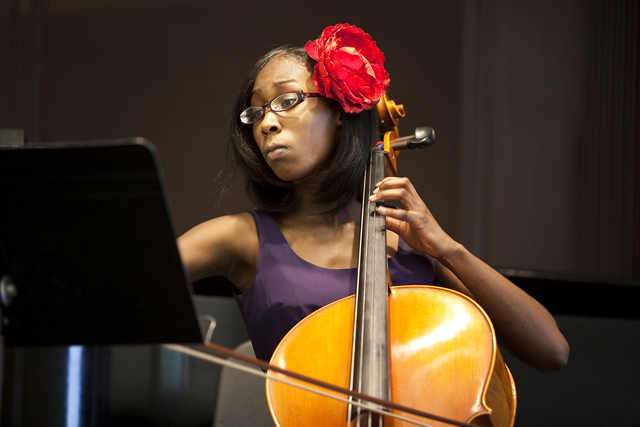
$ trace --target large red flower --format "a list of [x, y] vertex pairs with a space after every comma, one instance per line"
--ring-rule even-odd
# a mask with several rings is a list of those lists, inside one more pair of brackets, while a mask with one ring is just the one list
[[390, 81], [387, 71], [383, 67], [385, 57], [371, 37], [360, 28], [346, 24], [338, 24], [324, 30], [320, 38], [306, 43], [305, 48], [309, 55], [319, 63], [315, 65], [313, 80], [320, 94], [327, 97], [336, 99], [343, 107], [346, 113], [356, 113], [373, 108], [386, 91]]

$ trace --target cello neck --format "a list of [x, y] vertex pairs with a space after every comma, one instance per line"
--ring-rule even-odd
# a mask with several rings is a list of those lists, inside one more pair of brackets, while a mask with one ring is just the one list
[[[388, 400], [390, 395], [389, 372], [388, 305], [388, 291], [385, 218], [376, 212], [376, 204], [369, 201], [368, 196], [372, 193], [376, 183], [384, 178], [387, 152], [375, 149], [371, 154], [364, 181], [361, 222], [360, 245], [354, 326], [353, 348], [350, 389], [383, 399]], [[350, 412], [352, 419], [359, 417], [357, 408]]]

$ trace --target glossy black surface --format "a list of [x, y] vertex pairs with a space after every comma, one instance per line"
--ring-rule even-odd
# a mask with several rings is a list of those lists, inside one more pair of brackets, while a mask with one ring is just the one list
[[640, 319], [640, 311], [638, 307], [640, 300], [640, 281], [624, 279], [529, 270], [503, 268], [498, 270], [515, 284], [542, 303], [552, 314], [603, 317], [626, 319]]
[[6, 325], [3, 331], [7, 346], [94, 345], [174, 342], [198, 342], [202, 339], [193, 307], [191, 286], [187, 281], [176, 246], [175, 235], [162, 180], [162, 174], [155, 149], [147, 140], [134, 139], [91, 142], [47, 144], [40, 147], [25, 147], [0, 150], [0, 205], [0, 275], [9, 275], [18, 292], [9, 306], [2, 310]]

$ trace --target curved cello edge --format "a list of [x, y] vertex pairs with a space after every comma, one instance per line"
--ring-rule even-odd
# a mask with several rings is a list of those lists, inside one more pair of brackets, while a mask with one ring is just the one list
[[[508, 368], [505, 364], [495, 339], [495, 331], [487, 314], [477, 302], [465, 295], [454, 290], [433, 286], [413, 285], [391, 287], [393, 293], [400, 303], [404, 301], [406, 306], [417, 304], [421, 308], [428, 308], [428, 316], [412, 312], [400, 315], [398, 308], [393, 308], [395, 319], [390, 319], [390, 331], [401, 330], [401, 325], [409, 324], [425, 330], [428, 334], [412, 336], [413, 332], [402, 330], [405, 347], [409, 347], [409, 339], [413, 339], [411, 347], [421, 348], [420, 342], [435, 341], [438, 336], [447, 338], [442, 344], [430, 345], [426, 353], [433, 352], [439, 354], [437, 361], [438, 365], [428, 359], [432, 356], [421, 355], [413, 364], [401, 369], [417, 372], [403, 380], [410, 382], [418, 379], [423, 382], [431, 381], [431, 377], [435, 375], [448, 377], [437, 394], [441, 401], [430, 408], [418, 400], [411, 401], [411, 393], [404, 395], [396, 390], [392, 395], [392, 400], [401, 399], [406, 406], [416, 406], [423, 410], [438, 413], [437, 408], [447, 408], [447, 416], [473, 425], [499, 427], [512, 427], [515, 421], [516, 401], [516, 393], [515, 384]], [[468, 413], [447, 402], [459, 398], [467, 402], [468, 407], [474, 408]], [[464, 352], [457, 353], [449, 347], [471, 349], [474, 354], [473, 359], [466, 359]], [[454, 337], [454, 331], [461, 328], [465, 322], [474, 323], [473, 327], [465, 326], [463, 333], [458, 337]], [[428, 366], [431, 374], [422, 376], [421, 365]], [[460, 375], [467, 377], [476, 377], [473, 382], [459, 380]], [[398, 379], [397, 367], [392, 363], [393, 379]], [[441, 305], [439, 293], [447, 296], [446, 305]], [[456, 361], [443, 360], [443, 356], [458, 358]], [[401, 299], [396, 297], [401, 291], [408, 292]], [[431, 327], [430, 322], [436, 322], [440, 327]], [[430, 294], [424, 290], [441, 291]], [[403, 355], [408, 359], [415, 356]], [[394, 343], [393, 348], [398, 349], [398, 345]], [[447, 424], [433, 423], [438, 426]], [[391, 327], [392, 321], [397, 326]], [[397, 357], [392, 354], [392, 361]], [[468, 395], [471, 389], [473, 396]], [[456, 390], [451, 394], [450, 389]]]
[[509, 369], [505, 362], [499, 349], [497, 348], [495, 365], [487, 393], [486, 398], [487, 403], [493, 410], [489, 417], [491, 426], [496, 427], [511, 427], [514, 425], [517, 406], [517, 396], [515, 382]]

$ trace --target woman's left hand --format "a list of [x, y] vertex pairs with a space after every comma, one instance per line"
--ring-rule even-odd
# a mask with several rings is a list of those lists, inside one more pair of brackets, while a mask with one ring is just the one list
[[377, 208], [378, 213], [386, 217], [386, 229], [396, 233], [410, 246], [416, 250], [427, 254], [437, 259], [441, 258], [456, 245], [455, 241], [443, 231], [408, 178], [400, 177], [387, 177], [376, 184], [376, 188], [368, 200], [378, 202], [385, 200], [395, 200], [402, 203], [404, 209], [397, 209], [381, 206]]

